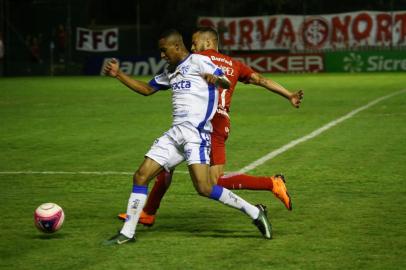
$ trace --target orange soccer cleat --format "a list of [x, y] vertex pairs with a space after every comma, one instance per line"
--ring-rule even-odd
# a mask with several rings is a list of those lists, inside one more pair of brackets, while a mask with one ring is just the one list
[[286, 187], [285, 182], [284, 176], [280, 174], [271, 177], [273, 184], [273, 186], [272, 191], [275, 196], [282, 201], [288, 210], [292, 210], [292, 204], [291, 199]]
[[[151, 215], [146, 213], [147, 212], [142, 211], [140, 215], [138, 223], [142, 224], [145, 226], [150, 227], [154, 225], [155, 221], [155, 215]], [[119, 213], [117, 217], [121, 220], [125, 221], [127, 217], [126, 213]]]
[[117, 215], [117, 218], [123, 221], [125, 221], [127, 217], [127, 214], [125, 213], [121, 213]]
[[154, 216], [156, 215], [152, 215], [145, 213], [147, 212], [142, 211], [140, 215], [139, 222], [145, 226], [150, 227], [154, 225], [156, 217]]

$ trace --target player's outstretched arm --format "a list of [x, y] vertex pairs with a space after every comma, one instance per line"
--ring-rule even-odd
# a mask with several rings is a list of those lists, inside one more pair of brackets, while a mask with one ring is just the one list
[[288, 90], [279, 84], [272, 80], [264, 77], [261, 74], [253, 72], [251, 76], [249, 82], [250, 84], [254, 84], [265, 88], [284, 97], [288, 99], [292, 105], [296, 108], [299, 108], [304, 94], [302, 90], [297, 91], [292, 93]]
[[137, 80], [134, 79], [128, 76], [119, 70], [119, 65], [117, 60], [115, 59], [111, 59], [111, 60], [107, 62], [103, 69], [104, 74], [118, 79], [121, 82], [133, 91], [142, 95], [147, 96], [152, 94], [156, 92], [154, 88], [153, 88], [148, 84], [144, 82]]

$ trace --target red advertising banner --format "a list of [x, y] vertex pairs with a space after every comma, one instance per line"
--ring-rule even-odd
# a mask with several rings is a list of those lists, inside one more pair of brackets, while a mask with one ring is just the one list
[[321, 72], [325, 71], [324, 64], [323, 54], [245, 54], [232, 57], [248, 65], [256, 71], [261, 73], [268, 72]]
[[198, 25], [214, 27], [219, 30], [223, 49], [234, 50], [270, 50], [275, 49], [298, 50], [351, 49], [368, 46], [385, 47], [391, 46], [400, 47], [406, 47], [406, 11], [385, 12], [373, 11], [360, 11], [348, 13], [306, 16], [296, 15], [278, 15], [270, 16], [229, 18], [225, 17], [198, 17]]

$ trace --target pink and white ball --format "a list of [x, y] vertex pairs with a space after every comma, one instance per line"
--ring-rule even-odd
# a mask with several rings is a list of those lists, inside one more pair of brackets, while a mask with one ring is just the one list
[[54, 233], [60, 229], [64, 221], [64, 212], [62, 208], [58, 205], [54, 203], [44, 203], [38, 207], [35, 211], [34, 216], [35, 226], [41, 231], [47, 233]]

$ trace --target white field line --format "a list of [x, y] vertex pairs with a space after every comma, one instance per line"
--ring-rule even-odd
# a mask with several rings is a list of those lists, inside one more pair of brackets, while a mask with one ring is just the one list
[[325, 131], [346, 120], [352, 117], [358, 113], [369, 108], [370, 107], [384, 100], [392, 97], [406, 92], [406, 89], [404, 89], [393, 93], [376, 99], [363, 106], [358, 108], [339, 118], [330, 122], [325, 125], [302, 137], [298, 139], [294, 140], [283, 146], [269, 153], [257, 160], [246, 166], [238, 171], [238, 173], [244, 173], [254, 169], [259, 166], [281, 154], [299, 144], [306, 141], [311, 139], [319, 135]]
[[[352, 111], [344, 116], [332, 121], [316, 130], [298, 139], [294, 140], [283, 146], [269, 153], [257, 160], [239, 170], [238, 173], [244, 173], [254, 169], [259, 166], [281, 154], [299, 144], [315, 137], [334, 126], [352, 117], [356, 114], [384, 100], [392, 97], [406, 92], [406, 89], [401, 90], [374, 100], [363, 106]], [[68, 175], [132, 175], [133, 172], [105, 171], [79, 171], [75, 172], [59, 171], [2, 171], [0, 175], [25, 174], [29, 174]], [[188, 171], [175, 170], [175, 173], [184, 174], [188, 174]]]

